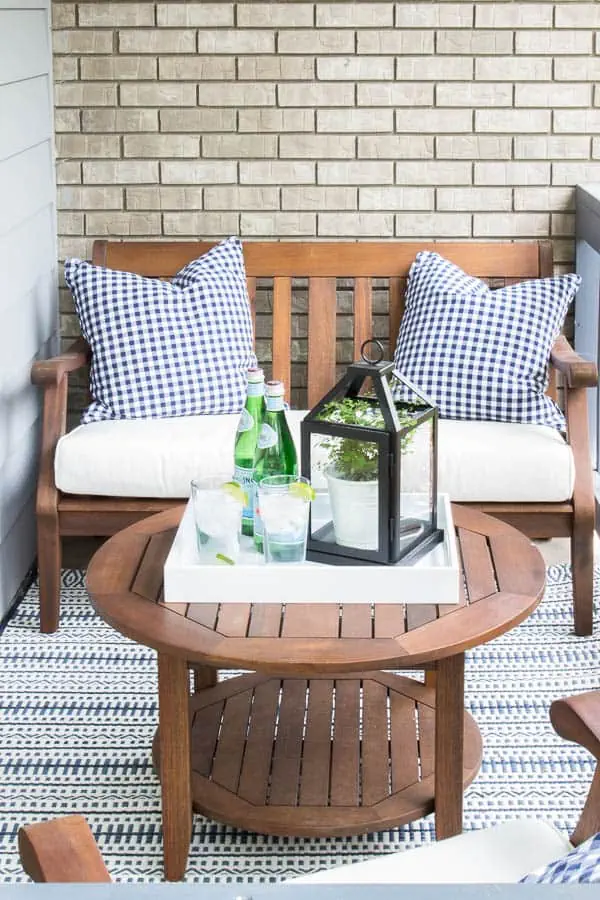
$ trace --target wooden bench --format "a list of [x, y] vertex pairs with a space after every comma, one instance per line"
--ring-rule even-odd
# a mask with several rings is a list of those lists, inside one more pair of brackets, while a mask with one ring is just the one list
[[[292, 279], [308, 279], [308, 322], [306, 379], [307, 403], [310, 408], [336, 380], [336, 279], [353, 279], [353, 345], [355, 358], [363, 341], [372, 336], [374, 279], [386, 279], [389, 286], [389, 351], [392, 355], [403, 311], [403, 294], [407, 273], [418, 250], [434, 249], [475, 276], [486, 278], [495, 286], [552, 274], [552, 248], [549, 242], [506, 243], [312, 242], [251, 242], [243, 244], [249, 291], [254, 316], [258, 279], [272, 278], [272, 376], [290, 385], [292, 370]], [[32, 379], [45, 392], [37, 504], [38, 556], [42, 632], [52, 632], [58, 628], [62, 539], [67, 536], [107, 536], [148, 515], [182, 501], [63, 494], [55, 485], [54, 464], [56, 445], [66, 430], [69, 375], [89, 363], [89, 348], [81, 338], [58, 357], [33, 364]], [[592, 633], [592, 605], [594, 501], [588, 434], [586, 387], [597, 385], [596, 365], [579, 358], [562, 336], [552, 350], [553, 375], [548, 393], [556, 397], [556, 372], [560, 373], [564, 389], [564, 404], [576, 473], [573, 497], [561, 503], [470, 503], [514, 525], [532, 537], [568, 536], [571, 540], [576, 634]], [[122, 242], [96, 241], [93, 250], [93, 263], [166, 279], [214, 244], [201, 242]]]

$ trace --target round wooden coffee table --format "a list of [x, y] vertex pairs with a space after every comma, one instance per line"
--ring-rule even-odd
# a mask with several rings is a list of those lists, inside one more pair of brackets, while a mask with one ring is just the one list
[[[538, 551], [522, 533], [489, 516], [456, 505], [452, 509], [465, 586], [458, 605], [330, 604], [316, 598], [305, 604], [255, 604], [165, 603], [162, 595], [163, 567], [184, 507], [149, 517], [111, 537], [95, 554], [87, 572], [87, 585], [97, 613], [119, 632], [158, 651], [159, 726], [152, 751], [161, 780], [165, 878], [181, 879], [187, 865], [193, 810], [241, 828], [282, 835], [321, 836], [356, 834], [404, 824], [435, 810], [436, 837], [448, 837], [461, 831], [463, 789], [475, 778], [481, 762], [481, 738], [476, 723], [464, 709], [464, 651], [504, 633], [525, 619], [536, 608], [544, 589], [545, 565]], [[420, 669], [426, 672], [425, 683], [384, 670]], [[218, 669], [244, 669], [253, 673], [217, 681]], [[190, 667], [195, 672], [195, 690], [190, 694]]]

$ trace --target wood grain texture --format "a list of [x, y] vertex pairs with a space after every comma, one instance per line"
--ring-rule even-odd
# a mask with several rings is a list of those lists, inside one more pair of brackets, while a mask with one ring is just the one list
[[[340, 674], [334, 679], [270, 678], [252, 674], [229, 679], [191, 699], [192, 716], [193, 764], [192, 780], [194, 809], [212, 818], [265, 834], [319, 836], [356, 834], [409, 821], [434, 809], [435, 693], [418, 682], [389, 673], [367, 672], [358, 677]], [[472, 718], [466, 713], [461, 724], [465, 735], [465, 766], [460, 765], [462, 788], [471, 782], [478, 769], [481, 752], [480, 734]]]
[[170, 881], [181, 880], [185, 872], [189, 851], [192, 823], [190, 736], [189, 710], [188, 706], [189, 682], [187, 662], [180, 657], [161, 653], [158, 657], [159, 720], [159, 765], [161, 789], [164, 870], [166, 879]]
[[[369, 277], [406, 276], [417, 252], [421, 250], [434, 250], [477, 277], [526, 279], [540, 275], [540, 246], [538, 242], [415, 242], [393, 241], [378, 242], [342, 241], [337, 242], [253, 241], [242, 244], [247, 275], [254, 277], [288, 276], [293, 277]], [[178, 241], [134, 242], [105, 242], [104, 265], [117, 269], [123, 269], [152, 277], [168, 277], [213, 246], [214, 242], [182, 242]]]
[[67, 883], [109, 883], [111, 879], [87, 821], [81, 815], [71, 815], [42, 822], [22, 826], [18, 832], [18, 844], [20, 861], [25, 872], [34, 882]]
[[[566, 740], [577, 743], [584, 747], [600, 762], [600, 691], [589, 691], [585, 693], [554, 701], [550, 708], [550, 718], [555, 731]], [[589, 838], [600, 830], [600, 766], [597, 765], [591, 786], [579, 820], [571, 837], [572, 843], [576, 846]]]
[[272, 375], [274, 380], [279, 380], [283, 382], [286, 390], [286, 401], [290, 401], [291, 373], [292, 309], [292, 283], [289, 277], [274, 278], [273, 291], [273, 318], [272, 327], [273, 339], [273, 364]]
[[336, 278], [309, 278], [308, 311], [308, 406], [312, 407], [335, 383], [336, 343]]
[[452, 836], [462, 831], [463, 764], [464, 754], [464, 654], [456, 654], [438, 661], [436, 685], [435, 738], [435, 819], [436, 836], [438, 840]]
[[[184, 616], [156, 602], [157, 583], [161, 578], [165, 544], [160, 554], [147, 552], [152, 535], [172, 531], [180, 519], [182, 508], [142, 521], [108, 540], [95, 554], [87, 571], [87, 586], [98, 613], [128, 636], [160, 651], [177, 653], [194, 663], [220, 668], [243, 668], [283, 674], [327, 675], [339, 671], [359, 671], [375, 667], [428, 666], [451, 653], [460, 653], [506, 631], [531, 613], [541, 598], [545, 582], [545, 566], [538, 551], [525, 536], [501, 522], [476, 511], [453, 506], [461, 551], [467, 592], [459, 604], [439, 608], [431, 605], [351, 604], [341, 607], [318, 600], [307, 605], [254, 604], [190, 604]], [[139, 562], [143, 557], [147, 597], [133, 591], [132, 585], [139, 587]]]
[[372, 337], [372, 284], [369, 278], [360, 277], [355, 280], [353, 303], [353, 317], [354, 321], [353, 334], [353, 343], [354, 353], [353, 358], [358, 361], [361, 357], [361, 347], [364, 342]]

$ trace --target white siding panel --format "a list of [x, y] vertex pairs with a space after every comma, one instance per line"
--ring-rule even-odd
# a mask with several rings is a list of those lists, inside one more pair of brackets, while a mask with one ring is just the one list
[[35, 557], [35, 523], [34, 502], [39, 452], [40, 414], [40, 393], [29, 381], [32, 361], [56, 352], [58, 311], [55, 182], [54, 178], [49, 0], [0, 0], [0, 616], [7, 612]]
[[0, 29], [0, 84], [8, 83], [46, 74], [50, 71], [48, 64], [50, 53], [50, 38], [48, 28], [47, 12], [42, 9], [8, 9], [0, 13], [2, 21]]
[[2, 314], [2, 326], [0, 330], [0, 357], [2, 361], [0, 368], [0, 389], [5, 380], [12, 381], [15, 376], [15, 370], [25, 367], [35, 358], [40, 346], [52, 325], [53, 317], [52, 309], [48, 310], [48, 301], [55, 293], [53, 272], [39, 272], [36, 285], [28, 293], [20, 295], [14, 302], [4, 307]]
[[18, 519], [23, 505], [35, 491], [36, 483], [38, 423], [34, 423], [25, 436], [26, 440], [21, 439], [18, 446], [13, 447], [13, 451], [0, 466], [0, 543], [6, 538]]
[[34, 496], [30, 495], [24, 502], [21, 508], [19, 516], [5, 538], [0, 543], [0, 615], [4, 615], [9, 610], [12, 600], [15, 596], [35, 556], [35, 523]]
[[12, 380], [7, 378], [0, 385], [0, 404], [4, 409], [3, 415], [5, 419], [6, 440], [0, 441], [0, 480], [2, 476], [2, 467], [19, 446], [23, 451], [23, 445], [29, 440], [32, 427], [38, 423], [39, 415], [39, 400], [37, 388], [30, 383], [27, 370], [33, 361], [31, 360], [26, 369], [22, 369]]
[[51, 131], [52, 119], [48, 101], [49, 95], [49, 78], [45, 75], [24, 81], [14, 82], [0, 86], [0, 161], [47, 140]]
[[0, 236], [31, 217], [41, 209], [54, 202], [55, 194], [50, 142], [48, 141], [29, 149], [22, 153], [0, 162], [0, 196], [2, 200], [0, 207]]
[[[40, 272], [57, 272], [56, 246], [54, 237], [55, 219], [55, 209], [53, 204], [49, 204], [8, 232], [0, 240], [0, 268], [2, 288], [2, 295], [0, 299], [0, 310], [20, 300], [21, 296], [30, 291], [39, 281]], [[46, 297], [48, 311], [52, 313], [50, 329], [46, 334], [38, 325], [38, 336], [44, 341], [53, 333], [57, 331], [58, 325], [56, 306], [51, 296]]]

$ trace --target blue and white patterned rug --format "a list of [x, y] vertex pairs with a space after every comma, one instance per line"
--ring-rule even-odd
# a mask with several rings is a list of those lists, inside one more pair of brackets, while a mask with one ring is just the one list
[[[122, 637], [95, 616], [88, 601], [81, 571], [64, 571], [61, 628], [55, 635], [41, 635], [38, 629], [37, 588], [33, 586], [0, 637], [2, 683], [0, 827], [0, 882], [25, 881], [15, 849], [18, 825], [66, 813], [82, 812], [90, 822], [114, 881], [162, 881], [159, 784], [152, 771], [150, 747], [157, 720], [155, 660], [153, 652]], [[465, 797], [464, 829], [478, 828], [516, 816], [543, 817], [569, 832], [581, 810], [592, 775], [593, 761], [588, 752], [558, 739], [549, 725], [548, 706], [554, 698], [600, 686], [600, 635], [582, 639], [573, 635], [570, 569], [566, 564], [549, 568], [547, 594], [537, 612], [518, 628], [468, 655], [466, 680], [467, 706], [481, 728], [484, 742], [484, 765]], [[420, 844], [432, 839], [432, 816], [402, 828], [359, 837], [330, 839], [275, 838], [249, 834], [196, 817], [187, 875], [189, 882], [267, 882]], [[595, 594], [600, 594], [599, 570]]]

